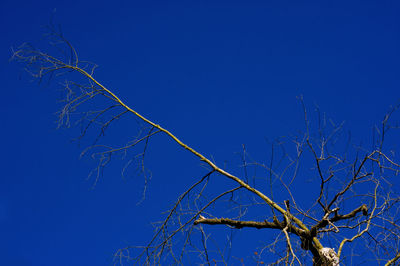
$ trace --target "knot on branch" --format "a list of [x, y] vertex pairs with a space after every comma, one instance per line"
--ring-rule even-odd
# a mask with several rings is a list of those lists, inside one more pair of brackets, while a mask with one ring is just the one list
[[311, 231], [306, 230], [302, 230], [297, 233], [299, 233], [298, 236], [300, 237], [301, 245], [300, 245], [303, 250], [310, 250], [315, 249], [313, 246], [313, 238], [314, 236]]
[[364, 204], [363, 204], [360, 209], [361, 210], [363, 215], [366, 216], [368, 215], [368, 207]]
[[302, 245], [300, 245], [303, 250], [310, 250], [312, 247], [312, 238], [306, 237], [304, 237], [300, 236], [301, 244]]

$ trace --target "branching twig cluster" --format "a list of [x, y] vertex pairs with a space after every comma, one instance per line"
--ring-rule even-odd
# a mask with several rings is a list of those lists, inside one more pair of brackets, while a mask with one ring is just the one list
[[[138, 168], [145, 176], [145, 181], [150, 179], [143, 163], [149, 141], [157, 134], [163, 134], [207, 165], [209, 172], [200, 178], [180, 196], [161, 222], [155, 225], [154, 237], [145, 246], [133, 246], [120, 249], [115, 255], [117, 264], [132, 260], [139, 264], [160, 264], [167, 263], [182, 264], [195, 258], [207, 265], [226, 262], [231, 239], [223, 249], [213, 239], [206, 226], [222, 225], [232, 230], [253, 228], [260, 229], [273, 229], [277, 236], [273, 243], [267, 243], [256, 253], [258, 257], [267, 250], [277, 252], [279, 246], [283, 247], [283, 252], [275, 263], [292, 265], [303, 264], [312, 256], [314, 265], [338, 265], [339, 261], [346, 261], [348, 257], [361, 253], [352, 243], [365, 243], [375, 257], [370, 255], [365, 259], [394, 264], [400, 257], [399, 241], [400, 233], [398, 224], [400, 199], [393, 184], [400, 169], [395, 156], [387, 152], [384, 145], [388, 130], [397, 127], [390, 124], [391, 117], [399, 107], [395, 107], [384, 117], [381, 127], [377, 132], [378, 138], [369, 150], [354, 145], [346, 139], [342, 124], [336, 125], [317, 110], [317, 126], [313, 127], [312, 121], [303, 103], [305, 130], [297, 136], [280, 139], [271, 145], [270, 159], [264, 163], [251, 159], [243, 144], [242, 162], [243, 178], [231, 173], [218, 166], [211, 160], [181, 141], [176, 135], [132, 109], [115, 94], [100, 83], [94, 76], [96, 65], [79, 60], [77, 53], [70, 43], [58, 31], [50, 30], [54, 47], [64, 46], [60, 57], [56, 57], [25, 44], [14, 52], [14, 58], [25, 65], [27, 70], [32, 76], [41, 80], [45, 77], [51, 78], [68, 76], [63, 85], [65, 92], [64, 105], [59, 114], [59, 125], [71, 126], [77, 123], [82, 127], [78, 139], [84, 138], [92, 128], [97, 128], [98, 132], [93, 143], [81, 153], [90, 155], [97, 160], [97, 165], [93, 171], [96, 183], [113, 156], [120, 155], [126, 157], [127, 161], [122, 171], [123, 175], [133, 162], [137, 162]], [[124, 117], [140, 120], [139, 133], [126, 143], [112, 146], [99, 143], [109, 127]], [[217, 176], [227, 178], [223, 186], [214, 187], [213, 179]], [[295, 189], [305, 182], [310, 182], [309, 191]], [[250, 172], [264, 173], [261, 183], [257, 173], [250, 180]], [[221, 211], [228, 210], [230, 217], [222, 217]], [[257, 209], [257, 215], [249, 214], [252, 209]]]

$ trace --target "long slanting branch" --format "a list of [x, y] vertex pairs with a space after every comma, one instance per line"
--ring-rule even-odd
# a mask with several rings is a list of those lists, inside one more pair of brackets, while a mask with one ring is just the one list
[[[267, 196], [260, 191], [246, 183], [240, 178], [226, 171], [219, 167], [209, 159], [202, 154], [183, 142], [176, 136], [172, 133], [158, 124], [148, 119], [130, 107], [119, 98], [119, 97], [93, 77], [93, 69], [89, 72], [79, 66], [77, 59], [72, 63], [67, 63], [54, 57], [34, 49], [27, 51], [25, 55], [23, 50], [18, 51], [13, 55], [20, 60], [28, 63], [33, 60], [37, 60], [45, 66], [40, 68], [35, 76], [39, 78], [46, 74], [61, 70], [66, 71], [70, 70], [78, 72], [88, 79], [90, 82], [99, 87], [103, 95], [119, 104], [128, 111], [154, 128], [166, 134], [167, 135], [180, 146], [187, 150], [191, 153], [210, 166], [212, 170], [236, 182], [242, 187], [255, 194], [270, 206], [292, 221], [301, 229], [308, 233], [309, 233], [308, 227], [299, 219], [288, 212]], [[313, 242], [317, 250], [318, 249], [324, 248], [315, 236]]]
[[[168, 135], [171, 138], [179, 145], [190, 152], [196, 156], [202, 161], [209, 165], [213, 170], [233, 180], [246, 189], [255, 194], [276, 210], [285, 216], [287, 216], [292, 220], [302, 229], [308, 231], [307, 226], [299, 219], [286, 211], [276, 203], [260, 191], [247, 184], [243, 180], [236, 176], [226, 171], [219, 167], [199, 152], [184, 143], [177, 137], [168, 130], [146, 118], [142, 115], [137, 112], [124, 103], [121, 99], [96, 80], [93, 76], [84, 70], [78, 67], [69, 65], [65, 65], [65, 68], [69, 68], [76, 71], [80, 73], [86, 77], [97, 85], [110, 95], [114, 100], [123, 106], [127, 110], [147, 123]], [[323, 247], [318, 240], [319, 239], [314, 238], [313, 241], [315, 245], [318, 249]]]

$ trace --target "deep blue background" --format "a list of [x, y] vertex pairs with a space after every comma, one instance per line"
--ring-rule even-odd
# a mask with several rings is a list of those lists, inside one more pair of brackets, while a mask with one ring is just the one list
[[228, 160], [228, 166], [236, 167], [235, 153], [241, 151], [241, 144], [246, 144], [250, 154], [262, 155], [268, 148], [265, 139], [289, 134], [304, 126], [301, 108], [296, 96], [302, 94], [308, 105], [316, 104], [337, 122], [345, 121], [355, 138], [366, 139], [373, 125], [381, 120], [389, 106], [398, 103], [400, 79], [400, 5], [398, 1], [339, 1], [322, 3], [318, 1], [203, 1], [57, 1], [15, 1], [2, 0], [0, 4], [0, 76], [2, 91], [1, 151], [0, 206], [0, 265], [109, 265], [115, 250], [130, 244], [144, 244], [152, 234], [150, 222], [160, 220], [160, 214], [183, 189], [186, 183], [191, 183], [203, 173], [197, 161], [162, 137], [149, 149], [148, 166], [154, 173], [146, 201], [137, 207], [144, 181], [138, 176], [122, 180], [119, 167], [111, 166], [94, 189], [92, 180], [85, 180], [92, 164], [86, 160], [79, 160], [79, 154], [83, 147], [70, 142], [77, 131], [57, 130], [55, 112], [59, 109], [57, 84], [39, 86], [21, 70], [21, 66], [9, 60], [12, 48], [26, 41], [39, 42], [51, 17], [62, 26], [64, 33], [77, 49], [81, 57], [99, 65], [96, 77], [138, 111], [177, 134], [184, 141], [221, 164]]

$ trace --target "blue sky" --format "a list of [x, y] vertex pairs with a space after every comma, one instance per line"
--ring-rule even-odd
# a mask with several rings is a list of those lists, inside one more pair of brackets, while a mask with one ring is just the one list
[[5, 265], [110, 265], [114, 250], [133, 243], [142, 244], [151, 237], [151, 222], [160, 220], [162, 210], [166, 210], [185, 187], [204, 172], [195, 159], [164, 138], [157, 139], [149, 150], [148, 165], [153, 174], [146, 201], [139, 205], [143, 183], [142, 177], [133, 174], [127, 179], [121, 178], [119, 163], [111, 165], [93, 190], [93, 180], [86, 180], [92, 165], [89, 159], [79, 159], [79, 154], [88, 142], [77, 144], [71, 141], [79, 133], [78, 129], [56, 130], [56, 112], [60, 106], [57, 84], [37, 84], [14, 62], [10, 63], [11, 49], [26, 41], [42, 45], [43, 27], [52, 19], [62, 26], [64, 35], [73, 43], [82, 58], [99, 64], [95, 77], [141, 113], [172, 131], [184, 141], [221, 165], [237, 169], [237, 155], [244, 143], [249, 153], [260, 162], [269, 148], [265, 140], [292, 133], [303, 128], [302, 108], [296, 97], [302, 95], [310, 108], [316, 105], [337, 123], [344, 122], [356, 140], [367, 143], [372, 126], [381, 120], [388, 108], [399, 101], [400, 69], [400, 4], [395, 1], [165, 1], [22, 1], [18, 3], [4, 0], [0, 3], [0, 28], [2, 39], [0, 46], [3, 126], [0, 135], [2, 140], [0, 191], [0, 221], [1, 227], [0, 254]]

